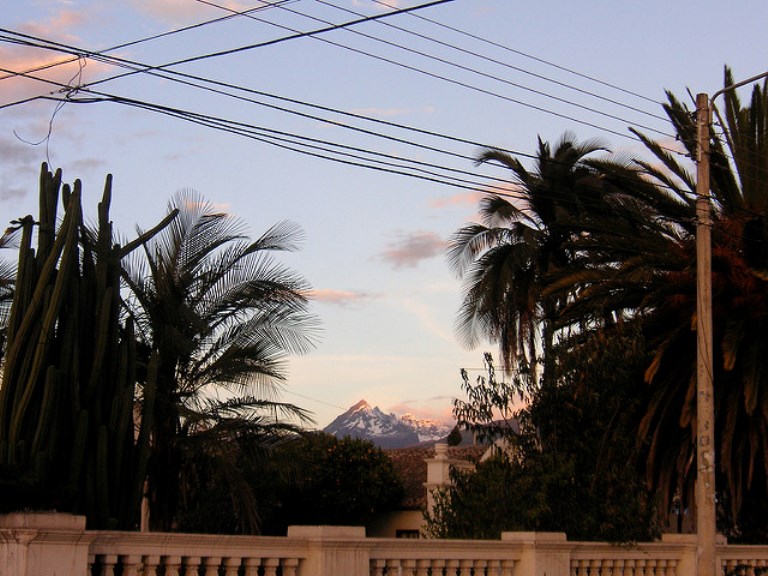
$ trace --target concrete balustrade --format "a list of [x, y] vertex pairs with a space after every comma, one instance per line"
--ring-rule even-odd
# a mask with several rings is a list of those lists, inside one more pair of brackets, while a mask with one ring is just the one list
[[[0, 576], [241, 576], [686, 576], [696, 574], [696, 535], [665, 535], [661, 541], [633, 546], [620, 546], [603, 543], [568, 542], [563, 533], [504, 532], [500, 541], [481, 541], [366, 538], [362, 527], [292, 526], [285, 538], [97, 531], [85, 531], [85, 518], [53, 513], [15, 513], [0, 516]], [[723, 543], [717, 546], [716, 553], [722, 576], [759, 576], [768, 573], [768, 546], [734, 546]]]

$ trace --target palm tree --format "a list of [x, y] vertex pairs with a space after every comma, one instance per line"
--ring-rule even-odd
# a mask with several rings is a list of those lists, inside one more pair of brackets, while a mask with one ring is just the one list
[[[605, 338], [624, 324], [636, 324], [652, 357], [646, 371], [645, 401], [629, 432], [639, 436], [649, 485], [668, 501], [676, 491], [687, 499], [693, 492], [696, 447], [695, 336], [695, 182], [688, 160], [636, 131], [656, 161], [589, 158], [553, 154], [540, 144], [537, 170], [530, 174], [514, 159], [490, 150], [480, 160], [497, 159], [512, 169], [524, 199], [518, 204], [494, 197], [483, 201], [484, 225], [470, 225], [457, 232], [450, 254], [455, 268], [468, 279], [459, 324], [470, 344], [483, 334], [499, 342], [507, 362], [523, 352], [533, 359], [538, 349], [546, 359], [554, 341], [560, 350], [580, 346], [590, 332], [601, 332]], [[710, 130], [711, 195], [714, 209], [712, 241], [715, 365], [714, 369], [719, 500], [735, 536], [751, 522], [750, 514], [767, 513], [761, 508], [743, 503], [768, 501], [768, 363], [768, 231], [768, 82], [754, 88], [748, 106], [743, 105], [734, 91], [725, 92], [725, 118]], [[669, 93], [665, 110], [690, 158], [696, 154], [696, 126], [690, 109]], [[554, 178], [543, 161], [559, 168], [564, 178]], [[725, 86], [733, 84], [730, 70], [725, 69]]]
[[459, 277], [465, 279], [464, 296], [457, 323], [459, 332], [466, 345], [473, 347], [483, 338], [498, 342], [505, 369], [512, 369], [521, 361], [536, 370], [540, 357], [546, 358], [556, 338], [554, 320], [570, 296], [566, 293], [543, 295], [548, 278], [569, 265], [576, 255], [568, 246], [583, 214], [602, 209], [600, 176], [587, 162], [588, 156], [606, 149], [597, 141], [578, 143], [569, 133], [553, 146], [540, 140], [534, 170], [528, 171], [518, 159], [500, 150], [488, 149], [479, 156], [478, 163], [497, 162], [511, 171], [516, 190], [512, 200], [496, 195], [487, 196], [481, 203], [482, 223], [468, 224], [455, 233], [448, 252], [449, 261]]
[[[615, 188], [608, 201], [630, 197], [635, 204], [632, 219], [634, 229], [592, 231], [579, 237], [574, 247], [583, 257], [548, 288], [561, 287], [575, 295], [559, 316], [560, 325], [585, 325], [584, 318], [609, 313], [641, 324], [652, 359], [646, 371], [647, 397], [634, 429], [643, 443], [648, 483], [669, 501], [676, 492], [689, 502], [694, 490], [696, 443], [696, 319], [695, 180], [684, 162], [662, 145], [636, 132], [659, 163], [638, 160], [624, 168], [591, 162]], [[726, 92], [722, 137], [711, 127], [711, 191], [713, 208], [712, 251], [714, 348], [715, 424], [720, 502], [736, 535], [754, 506], [743, 507], [745, 500], [764, 501], [768, 493], [768, 442], [768, 366], [765, 362], [768, 353], [767, 242], [764, 225], [768, 209], [768, 84], [754, 88], [749, 106], [742, 105], [735, 91]], [[690, 157], [696, 153], [696, 126], [690, 109], [669, 93], [665, 110]], [[733, 83], [730, 69], [725, 70], [725, 86]], [[597, 322], [591, 329], [606, 330], [609, 326]]]
[[[765, 361], [768, 353], [768, 308], [764, 220], [768, 214], [768, 82], [754, 87], [748, 107], [743, 105], [735, 91], [725, 92], [725, 119], [718, 128], [722, 134], [711, 128], [711, 191], [713, 207], [712, 260], [714, 347], [715, 424], [719, 490], [724, 509], [737, 530], [754, 506], [743, 507], [745, 500], [764, 501], [768, 493], [768, 442], [768, 366]], [[665, 298], [666, 307], [656, 314], [674, 315], [676, 322], [650, 324], [656, 343], [655, 360], [647, 374], [655, 396], [640, 428], [650, 439], [651, 476], [668, 494], [671, 489], [667, 470], [675, 470], [678, 481], [695, 457], [695, 333], [687, 329], [695, 316], [695, 272], [690, 267], [676, 278], [677, 290]], [[696, 127], [688, 108], [668, 93], [667, 113], [689, 154], [696, 150]], [[679, 162], [665, 163], [681, 192], [692, 198], [695, 190]], [[681, 258], [694, 259], [693, 239], [689, 235], [677, 250]], [[658, 168], [646, 164], [649, 174], [661, 183], [671, 184], [669, 175]], [[665, 159], [659, 146], [645, 138], [658, 159]], [[724, 86], [733, 85], [732, 72], [725, 68]], [[668, 434], [673, 428], [674, 418], [678, 419], [677, 435]], [[689, 474], [687, 488], [692, 491], [692, 479]]]
[[[10, 310], [11, 303], [13, 299], [13, 291], [16, 274], [15, 264], [3, 259], [0, 262], [0, 360], [3, 357], [7, 323]], [[0, 237], [0, 249], [6, 249], [11, 247], [13, 243], [13, 238], [18, 228], [13, 227], [6, 230]]]
[[[295, 249], [301, 231], [291, 223], [277, 224], [252, 243], [245, 238], [243, 222], [216, 209], [193, 192], [177, 193], [168, 208], [180, 212], [171, 225], [144, 247], [143, 259], [133, 259], [123, 275], [132, 295], [128, 304], [147, 350], [156, 352], [160, 360], [154, 403], [155, 423], [153, 429], [148, 481], [151, 528], [165, 530], [173, 528], [185, 454], [206, 449], [209, 457], [234, 460], [233, 452], [224, 446], [237, 446], [239, 439], [256, 434], [273, 438], [309, 420], [309, 414], [297, 406], [277, 401], [277, 394], [285, 378], [284, 363], [289, 354], [307, 352], [314, 344], [317, 324], [314, 317], [307, 312], [307, 281], [272, 259], [270, 252]], [[240, 495], [243, 508], [253, 510], [253, 496], [233, 477], [233, 496]], [[256, 519], [251, 513], [251, 528]]]

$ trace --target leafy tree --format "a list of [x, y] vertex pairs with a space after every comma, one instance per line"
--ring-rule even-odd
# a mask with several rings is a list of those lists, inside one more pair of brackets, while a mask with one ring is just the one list
[[512, 369], [520, 359], [530, 368], [538, 369], [540, 356], [546, 361], [556, 340], [554, 320], [569, 298], [568, 292], [545, 293], [548, 278], [573, 262], [577, 254], [567, 245], [573, 236], [581, 232], [577, 225], [584, 214], [609, 210], [602, 200], [603, 185], [598, 172], [587, 161], [595, 153], [606, 149], [597, 140], [579, 144], [571, 134], [566, 134], [553, 147], [539, 139], [534, 170], [528, 170], [513, 156], [495, 149], [488, 149], [478, 156], [478, 162], [496, 162], [510, 170], [516, 189], [512, 200], [496, 195], [490, 196], [481, 201], [482, 224], [468, 224], [455, 233], [449, 251], [449, 261], [458, 275], [465, 280], [465, 294], [458, 320], [459, 333], [468, 345], [473, 346], [483, 337], [498, 342], [502, 359], [506, 367]]
[[[476, 240], [464, 229], [458, 233], [456, 245], [474, 249], [458, 253], [477, 254], [472, 271], [460, 322], [501, 343], [505, 356], [520, 356], [521, 348], [507, 334], [520, 334], [518, 316], [509, 315], [510, 303], [517, 303], [515, 310], [549, 310], [534, 316], [525, 333], [555, 333], [541, 348], [549, 373], [556, 373], [550, 363], [562, 361], [563, 355], [551, 354], [554, 347], [575, 351], [594, 333], [607, 340], [629, 324], [642, 334], [648, 357], [642, 377], [646, 384], [637, 390], [643, 404], [625, 418], [628, 428], [617, 427], [614, 439], [631, 432], [640, 442], [639, 462], [644, 466], [648, 485], [661, 497], [661, 509], [667, 509], [674, 494], [679, 494], [687, 506], [692, 501], [696, 445], [695, 404], [696, 296], [695, 249], [695, 181], [684, 160], [650, 138], [636, 132], [657, 161], [588, 158], [582, 162], [598, 186], [580, 211], [561, 199], [569, 197], [567, 181], [545, 195], [558, 206], [550, 220], [534, 201], [535, 192], [523, 185], [520, 190], [529, 203], [524, 205], [542, 228], [533, 237], [551, 239], [548, 253], [569, 255], [556, 266], [533, 268], [519, 265], [524, 259], [493, 257], [497, 245], [511, 254], [518, 242], [512, 232], [495, 233], [502, 243], [485, 240], [480, 227]], [[766, 385], [768, 294], [768, 236], [765, 231], [768, 178], [768, 84], [754, 87], [749, 104], [743, 106], [734, 90], [725, 92], [725, 113], [718, 129], [710, 128], [711, 191], [713, 208], [712, 252], [715, 362], [714, 366], [717, 478], [723, 528], [741, 539], [756, 540], [754, 508], [743, 503], [768, 500], [768, 445], [768, 390]], [[696, 128], [691, 109], [669, 93], [665, 110], [688, 156], [696, 155]], [[725, 85], [732, 84], [731, 70], [725, 69]], [[508, 161], [516, 178], [520, 168]], [[483, 315], [467, 314], [466, 309], [483, 311]], [[504, 204], [493, 198], [485, 203]], [[528, 351], [525, 360], [536, 357]]]
[[[768, 391], [766, 387], [768, 340], [765, 329], [768, 313], [765, 255], [766, 238], [762, 226], [768, 207], [768, 84], [754, 86], [749, 105], [744, 107], [735, 91], [725, 92], [725, 119], [720, 122], [721, 137], [713, 126], [710, 130], [711, 195], [713, 208], [712, 253], [714, 375], [717, 481], [723, 528], [736, 538], [754, 539], [753, 521], [747, 519], [757, 508], [751, 504], [768, 498], [768, 471], [766, 435], [768, 428]], [[633, 256], [607, 257], [612, 248], [636, 241], [636, 236], [621, 238], [614, 234], [601, 234], [602, 254], [589, 251], [596, 281], [579, 283], [579, 295], [589, 293], [593, 305], [635, 316], [641, 323], [652, 356], [644, 375], [648, 385], [647, 403], [637, 422], [636, 431], [645, 444], [648, 482], [668, 501], [677, 492], [687, 504], [693, 501], [696, 448], [696, 333], [690, 328], [695, 325], [696, 303], [695, 232], [695, 183], [685, 164], [657, 142], [639, 134], [660, 164], [636, 160], [648, 179], [667, 194], [668, 202], [650, 202], [643, 197], [643, 210], [653, 220], [670, 222], [670, 234], [654, 234], [652, 248]], [[669, 93], [665, 110], [689, 155], [696, 154], [696, 125], [690, 109]], [[733, 84], [731, 72], [725, 69], [724, 85]], [[582, 306], [581, 296], [572, 304], [575, 311]], [[624, 176], [606, 171], [607, 180]], [[578, 270], [573, 270], [572, 282], [578, 277]]]
[[286, 486], [281, 497], [281, 504], [274, 519], [273, 533], [284, 533], [288, 525], [315, 524], [334, 525], [366, 525], [377, 513], [394, 509], [402, 500], [403, 488], [391, 462], [387, 455], [370, 441], [348, 437], [340, 439], [326, 433], [307, 433], [285, 445], [280, 451], [280, 457], [298, 463], [296, 484]]
[[299, 463], [280, 457], [280, 445], [285, 442], [284, 436], [243, 429], [241, 434], [231, 435], [216, 442], [195, 437], [193, 446], [183, 454], [182, 461], [180, 494], [177, 515], [178, 531], [197, 533], [234, 534], [260, 534], [269, 528], [279, 504], [279, 494], [283, 487], [293, 481]]
[[[644, 486], [643, 477], [628, 457], [635, 447], [631, 436], [618, 440], [626, 456], [620, 460], [609, 458], [607, 447], [618, 448], [608, 432], [624, 425], [627, 415], [632, 413], [645, 355], [640, 334], [629, 330], [607, 341], [596, 336], [572, 349], [555, 348], [553, 383], [533, 387], [530, 373], [519, 373], [513, 383], [499, 382], [491, 358], [486, 356], [488, 376], [479, 378], [467, 391], [467, 401], [457, 403], [453, 413], [462, 427], [483, 431], [489, 439], [503, 440], [490, 459], [477, 464], [475, 471], [451, 471], [452, 485], [437, 496], [433, 514], [427, 516], [428, 532], [439, 537], [462, 538], [498, 538], [502, 531], [516, 530], [565, 531], [572, 540], [646, 541], [656, 535], [658, 519], [653, 501]], [[514, 411], [512, 417], [498, 417], [510, 411], [509, 398], [516, 398], [522, 390], [528, 402], [525, 408]], [[478, 416], [482, 421], [467, 420]]]
[[[277, 434], [297, 431], [297, 423], [309, 421], [308, 414], [296, 406], [275, 400], [284, 377], [284, 362], [289, 353], [303, 353], [313, 346], [316, 321], [307, 311], [307, 283], [303, 278], [273, 260], [271, 252], [293, 250], [300, 235], [297, 227], [286, 222], [273, 227], [253, 242], [246, 238], [242, 221], [214, 209], [212, 205], [193, 193], [179, 193], [168, 206], [180, 214], [162, 234], [145, 244], [143, 258], [134, 258], [123, 276], [133, 296], [128, 302], [145, 349], [160, 357], [154, 406], [155, 419], [148, 481], [151, 528], [167, 531], [175, 526], [185, 455], [226, 441], [231, 448], [238, 446], [238, 437], [249, 432]], [[242, 478], [230, 477], [229, 490], [243, 501], [243, 510], [248, 511], [251, 497]], [[217, 466], [235, 468], [234, 452], [205, 449], [206, 455], [217, 460]], [[248, 522], [253, 526], [259, 520], [253, 515]]]

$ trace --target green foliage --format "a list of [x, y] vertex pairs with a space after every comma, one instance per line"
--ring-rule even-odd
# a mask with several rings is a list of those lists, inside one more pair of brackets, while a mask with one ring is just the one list
[[[120, 260], [138, 244], [122, 246], [114, 241], [109, 214], [112, 178], [108, 175], [98, 211], [97, 229], [92, 231], [83, 224], [80, 181], [62, 187], [61, 171], [52, 174], [43, 163], [40, 178], [40, 214], [37, 222], [29, 215], [16, 222], [21, 235], [14, 295], [8, 325], [0, 400], [0, 466], [5, 508], [50, 508], [84, 514], [91, 528], [134, 528], [137, 522], [149, 446], [147, 430], [152, 421], [152, 405], [135, 403], [137, 387], [137, 354], [132, 321], [123, 321], [120, 314]], [[155, 357], [143, 368], [145, 397], [151, 394], [157, 365]], [[64, 217], [57, 229], [57, 214], [61, 197]], [[37, 228], [37, 248], [33, 249], [33, 228]], [[153, 230], [136, 241], [147, 240]]]
[[450, 446], [456, 446], [460, 444], [462, 440], [462, 437], [460, 429], [458, 426], [454, 426], [449, 434], [446, 439], [446, 443]]
[[151, 457], [149, 462], [148, 489], [151, 529], [169, 531], [178, 525], [177, 514], [185, 484], [197, 482], [194, 478], [185, 478], [190, 454], [208, 454], [232, 471], [219, 488], [235, 491], [232, 502], [243, 507], [237, 514], [249, 516], [244, 525], [252, 532], [260, 522], [254, 507], [240, 487], [248, 485], [244, 475], [237, 476], [237, 455], [219, 451], [220, 445], [237, 450], [241, 434], [275, 436], [296, 431], [297, 425], [311, 421], [308, 413], [295, 405], [275, 401], [284, 378], [287, 355], [306, 352], [314, 345], [317, 321], [307, 310], [308, 283], [299, 275], [274, 260], [272, 253], [295, 250], [302, 231], [292, 223], [277, 224], [253, 241], [247, 238], [243, 221], [220, 211], [196, 193], [181, 192], [169, 203], [169, 210], [178, 212], [178, 216], [165, 231], [143, 245], [143, 253], [130, 260], [122, 276], [132, 295], [126, 300], [144, 350], [153, 352], [159, 359]]
[[[467, 403], [457, 403], [462, 415], [455, 413], [460, 425], [472, 427], [478, 425], [466, 421], [467, 414], [486, 415], [481, 427], [488, 438], [505, 440], [508, 450], [497, 449], [493, 457], [478, 464], [475, 471], [452, 471], [452, 485], [437, 495], [435, 510], [427, 518], [428, 532], [437, 537], [460, 538], [499, 538], [502, 531], [519, 530], [564, 531], [571, 540], [604, 540], [622, 542], [652, 539], [658, 533], [657, 514], [639, 471], [632, 465], [633, 436], [617, 441], [616, 429], [624, 426], [634, 413], [638, 388], [642, 383], [642, 366], [645, 356], [640, 333], [629, 328], [617, 331], [610, 339], [593, 338], [562, 344], [555, 350], [554, 381], [534, 387], [529, 374], [519, 374], [515, 386], [499, 382], [490, 357], [486, 356], [488, 375], [471, 387]], [[513, 414], [518, 426], [510, 426], [511, 419], [495, 416], [509, 410], [509, 394], [522, 388], [529, 390], [529, 405]]]
[[279, 451], [279, 457], [289, 459], [297, 464], [298, 477], [295, 485], [286, 487], [274, 532], [281, 532], [289, 525], [309, 524], [338, 525], [364, 525], [380, 512], [396, 508], [402, 499], [403, 489], [391, 461], [385, 453], [368, 441], [351, 438], [338, 439], [331, 435], [320, 433], [309, 433], [287, 444]]
[[522, 530], [530, 529], [524, 515], [538, 513], [530, 507], [532, 503], [524, 501], [528, 495], [520, 491], [519, 474], [514, 464], [503, 453], [477, 464], [475, 470], [471, 471], [452, 468], [450, 474], [451, 486], [437, 490], [434, 494], [434, 506], [431, 513], [425, 513], [425, 532], [428, 536], [436, 538], [472, 539], [499, 539], [503, 531]]

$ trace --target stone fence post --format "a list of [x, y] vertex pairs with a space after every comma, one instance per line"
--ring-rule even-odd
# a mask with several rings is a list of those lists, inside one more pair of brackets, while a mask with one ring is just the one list
[[570, 576], [570, 556], [574, 545], [568, 542], [565, 533], [532, 532], [503, 532], [501, 536], [502, 541], [521, 545], [521, 556], [515, 567], [515, 574], [523, 576]]
[[52, 512], [24, 512], [0, 515], [0, 574], [11, 576], [81, 576], [87, 573], [88, 566], [89, 541], [85, 536], [86, 517]]
[[308, 555], [300, 566], [296, 576], [368, 576], [370, 572], [370, 548], [366, 543], [364, 527], [330, 526], [288, 526], [288, 538], [306, 539]]

